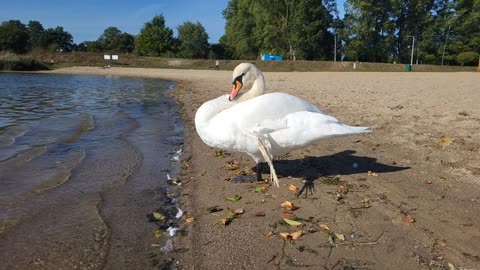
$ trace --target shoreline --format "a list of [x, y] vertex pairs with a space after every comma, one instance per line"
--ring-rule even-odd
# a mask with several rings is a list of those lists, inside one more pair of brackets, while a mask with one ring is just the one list
[[[176, 238], [177, 250], [185, 251], [173, 253], [176, 268], [224, 269], [225, 267], [255, 269], [288, 269], [302, 267], [337, 269], [361, 266], [370, 269], [421, 269], [427, 266], [436, 268], [454, 266], [469, 268], [480, 268], [476, 247], [480, 246], [480, 218], [476, 210], [480, 205], [479, 148], [480, 109], [474, 106], [480, 101], [480, 94], [474, 90], [480, 83], [477, 73], [353, 73], [313, 72], [299, 73], [279, 72], [265, 73], [267, 89], [277, 89], [305, 98], [346, 124], [370, 126], [373, 134], [334, 139], [299, 150], [275, 159], [281, 185], [279, 189], [265, 184], [265, 192], [254, 192], [261, 184], [234, 184], [227, 181], [236, 174], [244, 172], [251, 173], [254, 162], [244, 155], [230, 152], [216, 158], [216, 151], [203, 144], [196, 134], [193, 122], [196, 109], [205, 101], [225, 93], [228, 89], [231, 72], [226, 71], [171, 70], [165, 69], [75, 67], [39, 73], [134, 76], [175, 80], [178, 86], [171, 94], [177, 102], [184, 126], [184, 149], [180, 174], [182, 181], [181, 208], [195, 220], [185, 223], [187, 234]], [[296, 198], [286, 185], [301, 186], [305, 176], [316, 180], [316, 193], [306, 198]], [[303, 235], [296, 241], [284, 241], [278, 234], [299, 230], [281, 222], [285, 214], [303, 223]], [[227, 226], [220, 225], [219, 220], [227, 215], [227, 208], [246, 211]], [[286, 213], [279, 205], [287, 199], [301, 208]], [[238, 193], [242, 198], [236, 202], [229, 202], [224, 199]], [[343, 199], [337, 200], [332, 194], [339, 191], [343, 185]], [[216, 206], [224, 210], [206, 215], [207, 209]], [[409, 222], [407, 216], [415, 221]]]

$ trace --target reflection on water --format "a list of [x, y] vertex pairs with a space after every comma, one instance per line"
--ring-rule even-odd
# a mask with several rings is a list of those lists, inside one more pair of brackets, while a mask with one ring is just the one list
[[[165, 93], [175, 85], [171, 82], [159, 80], [115, 77], [12, 74], [0, 74], [0, 260], [10, 267], [28, 268], [38, 259], [48, 266], [66, 269], [76, 267], [86, 260], [95, 266], [104, 265], [108, 259], [107, 254], [115, 254], [108, 239], [113, 239], [117, 232], [114, 225], [121, 218], [127, 228], [130, 221], [136, 224], [129, 232], [138, 238], [143, 238], [146, 230], [136, 223], [151, 211], [154, 198], [143, 195], [154, 194], [164, 186], [165, 172], [178, 171], [178, 165], [170, 161], [170, 155], [180, 148], [182, 141], [182, 128], [174, 101]], [[122, 240], [125, 245], [130, 240]], [[57, 250], [54, 255], [49, 250]]]

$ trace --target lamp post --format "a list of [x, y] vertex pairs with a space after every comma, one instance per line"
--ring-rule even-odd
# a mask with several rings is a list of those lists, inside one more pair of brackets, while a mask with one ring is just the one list
[[443, 47], [442, 57], [441, 64], [441, 69], [443, 69], [444, 61], [444, 57], [445, 53], [446, 43], [448, 39], [450, 29], [450, 25], [449, 25], [446, 36], [445, 41]]
[[337, 36], [335, 32], [334, 39], [334, 62], [336, 62], [337, 56], [336, 57], [337, 49]]
[[413, 59], [414, 51], [415, 37], [413, 36], [405, 36], [407, 37], [411, 37], [412, 39], [412, 44], [411, 59], [411, 66], [413, 66]]

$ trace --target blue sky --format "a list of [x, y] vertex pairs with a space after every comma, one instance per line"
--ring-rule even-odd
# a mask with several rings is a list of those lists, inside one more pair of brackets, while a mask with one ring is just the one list
[[[199, 22], [204, 26], [209, 36], [209, 42], [216, 43], [223, 34], [225, 22], [221, 12], [227, 6], [228, 0], [124, 0], [81, 0], [77, 1], [59, 0], [4, 0], [0, 12], [0, 21], [15, 19], [27, 24], [29, 20], [36, 20], [42, 23], [45, 28], [60, 26], [73, 35], [75, 44], [87, 40], [96, 40], [107, 27], [114, 26], [125, 32], [136, 35], [145, 22], [149, 21], [156, 15], [163, 14], [166, 20], [167, 26], [176, 31], [176, 27], [186, 21]], [[339, 0], [339, 9], [343, 10], [343, 0]]]

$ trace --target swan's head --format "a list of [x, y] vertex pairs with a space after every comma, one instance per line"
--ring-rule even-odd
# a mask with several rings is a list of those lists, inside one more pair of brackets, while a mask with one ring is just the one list
[[262, 74], [260, 70], [254, 65], [249, 63], [241, 63], [234, 69], [232, 79], [233, 77], [232, 85], [232, 89], [229, 98], [230, 101], [233, 101], [237, 95], [244, 85], [252, 84]]

